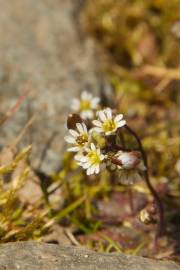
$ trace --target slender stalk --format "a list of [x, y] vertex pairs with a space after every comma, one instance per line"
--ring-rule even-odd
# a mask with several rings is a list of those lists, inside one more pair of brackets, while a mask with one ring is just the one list
[[[133, 192], [131, 188], [132, 187], [128, 187], [128, 192], [129, 204], [130, 210], [132, 215], [134, 215], [135, 212], [134, 209], [135, 211], [134, 207]], [[122, 145], [124, 152], [126, 149], [126, 142], [124, 138], [124, 134], [122, 133], [120, 129], [119, 130], [118, 134], [121, 142], [121, 146]]]
[[135, 213], [134, 205], [133, 194], [131, 187], [128, 187], [128, 193], [129, 201], [129, 205], [131, 212], [132, 217]]
[[122, 130], [118, 130], [118, 134], [121, 142], [122, 148], [126, 149], [124, 148], [126, 148], [126, 143], [122, 132], [120, 131]]
[[144, 149], [140, 139], [139, 138], [135, 131], [130, 128], [130, 127], [126, 125], [125, 127], [128, 132], [133, 135], [137, 142], [139, 147], [140, 152], [142, 153], [142, 157], [144, 162], [145, 167], [146, 165], [146, 169], [144, 172], [145, 180], [148, 187], [156, 202], [158, 208], [159, 214], [159, 224], [156, 237], [163, 235], [164, 231], [164, 209], [162, 203], [158, 194], [152, 185], [149, 178], [149, 173], [147, 157]]

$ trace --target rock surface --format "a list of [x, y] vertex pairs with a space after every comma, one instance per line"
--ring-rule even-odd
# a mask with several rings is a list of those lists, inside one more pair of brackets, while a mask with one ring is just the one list
[[47, 270], [51, 269], [56, 270], [114, 270], [179, 270], [180, 266], [173, 262], [167, 261], [157, 261], [140, 257], [133, 256], [116, 253], [112, 254], [98, 253], [90, 251], [86, 249], [71, 247], [66, 246], [66, 247], [50, 244], [43, 244], [35, 242], [21, 242], [17, 243], [0, 244], [0, 270]]
[[[18, 112], [1, 128], [0, 135], [0, 145], [10, 144], [20, 132], [31, 116], [37, 112], [36, 119], [28, 134], [24, 137], [23, 144], [33, 143], [33, 163], [34, 167], [38, 168], [40, 159], [43, 155], [44, 160], [41, 170], [48, 173], [54, 171], [59, 164], [59, 157], [64, 145], [63, 137], [65, 132], [64, 125], [70, 102], [72, 97], [76, 96], [88, 85], [97, 90], [98, 81], [97, 54], [94, 43], [91, 39], [86, 37], [79, 32], [78, 11], [83, 1], [79, 0], [67, 0], [63, 1], [55, 0], [18, 0], [8, 1], [0, 0], [0, 101], [0, 114], [6, 112], [16, 101], [26, 87], [31, 91], [27, 99], [21, 106]], [[48, 150], [45, 157], [43, 150], [49, 143]]]

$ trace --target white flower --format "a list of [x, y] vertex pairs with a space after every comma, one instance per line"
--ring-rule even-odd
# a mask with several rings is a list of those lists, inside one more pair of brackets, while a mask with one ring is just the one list
[[89, 136], [87, 128], [85, 124], [83, 123], [78, 123], [76, 124], [77, 130], [69, 129], [69, 132], [71, 136], [65, 136], [65, 141], [73, 145], [73, 147], [68, 148], [67, 151], [73, 152], [77, 152], [82, 150], [85, 146], [87, 146], [90, 140], [90, 136]]
[[98, 174], [100, 171], [100, 166], [105, 158], [106, 157], [102, 154], [100, 149], [96, 147], [92, 142], [89, 148], [85, 148], [86, 154], [80, 153], [75, 156], [76, 161], [78, 161], [78, 164], [83, 167], [86, 171], [87, 175], [96, 174]]
[[91, 130], [98, 132], [99, 133], [105, 133], [105, 135], [110, 135], [114, 133], [118, 128], [123, 127], [126, 123], [125, 119], [124, 121], [123, 119], [123, 115], [121, 114], [119, 114], [115, 116], [112, 115], [112, 111], [110, 108], [106, 108], [106, 109], [98, 111], [97, 113], [98, 117], [98, 120], [94, 120], [93, 123], [96, 127]]
[[119, 170], [118, 171], [119, 176], [121, 183], [126, 184], [132, 184], [141, 180], [140, 170], [141, 171], [147, 170], [146, 169], [146, 167], [144, 165], [143, 161], [142, 161], [140, 152], [136, 151], [127, 152], [119, 151], [116, 155], [117, 160], [122, 164], [117, 166]]
[[80, 101], [78, 98], [73, 99], [71, 108], [75, 111], [80, 113], [80, 116], [84, 119], [89, 119], [93, 118], [94, 114], [94, 112], [93, 110], [97, 109], [100, 101], [101, 100], [97, 97], [93, 97], [92, 94], [87, 92], [88, 91], [83, 91], [81, 95]]

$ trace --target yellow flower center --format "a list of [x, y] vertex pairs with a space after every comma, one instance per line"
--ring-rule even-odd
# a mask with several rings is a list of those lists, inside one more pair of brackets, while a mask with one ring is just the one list
[[84, 146], [84, 144], [88, 142], [88, 136], [85, 132], [84, 134], [79, 135], [76, 139], [77, 144], [80, 145]]
[[99, 155], [96, 153], [98, 152], [92, 151], [87, 154], [87, 155], [89, 159], [91, 164], [100, 164], [101, 161]]
[[80, 104], [80, 109], [81, 111], [86, 110], [87, 110], [91, 109], [91, 105], [90, 101], [86, 100], [82, 100]]
[[109, 119], [105, 121], [102, 126], [103, 126], [104, 133], [105, 132], [112, 131], [116, 128], [116, 124], [113, 119]]

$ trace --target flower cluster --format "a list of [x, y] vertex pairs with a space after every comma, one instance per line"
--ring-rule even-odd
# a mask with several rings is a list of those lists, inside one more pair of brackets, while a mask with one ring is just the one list
[[[118, 173], [122, 183], [126, 183], [131, 184], [140, 179], [139, 171], [143, 171], [146, 169], [141, 158], [140, 152], [134, 151], [119, 150], [119, 146], [115, 143], [117, 138], [119, 135], [119, 130], [126, 126], [126, 121], [124, 119], [122, 114], [117, 114], [110, 108], [101, 108], [99, 103], [100, 99], [87, 92], [82, 92], [80, 100], [74, 99], [72, 103], [72, 108], [78, 114], [71, 115], [71, 124], [73, 121], [73, 126], [68, 126], [70, 134], [64, 138], [70, 145], [67, 151], [75, 152], [74, 158], [79, 166], [86, 170], [87, 175], [98, 174], [103, 167], [107, 169], [110, 163]], [[101, 147], [95, 139], [97, 135], [105, 141], [104, 145]]]

